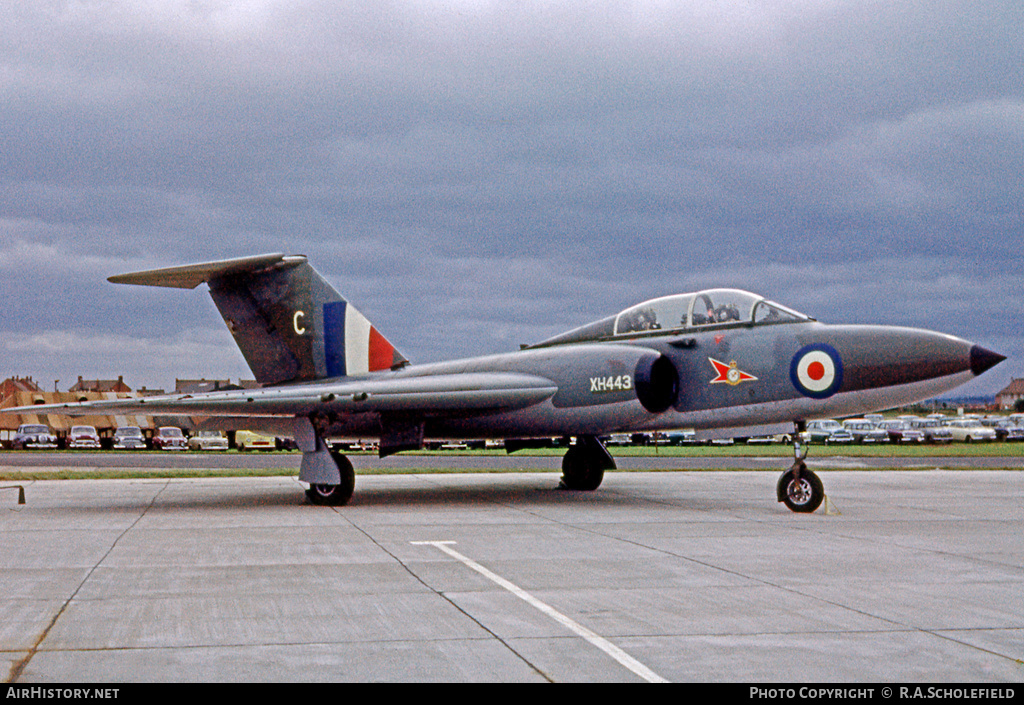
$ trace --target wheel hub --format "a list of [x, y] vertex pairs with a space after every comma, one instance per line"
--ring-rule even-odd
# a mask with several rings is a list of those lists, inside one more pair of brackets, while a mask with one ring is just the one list
[[791, 481], [788, 485], [787, 490], [787, 494], [789, 498], [794, 504], [801, 505], [807, 504], [811, 499], [813, 492], [811, 485], [805, 478], [798, 478]]

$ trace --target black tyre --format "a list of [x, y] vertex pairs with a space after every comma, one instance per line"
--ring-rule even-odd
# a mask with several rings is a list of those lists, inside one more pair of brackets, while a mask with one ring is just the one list
[[815, 511], [820, 505], [824, 499], [824, 491], [822, 482], [818, 476], [801, 464], [799, 468], [799, 478], [795, 472], [796, 468], [792, 468], [781, 476], [778, 486], [778, 497], [790, 510], [800, 513], [810, 513]]
[[603, 481], [604, 471], [608, 469], [614, 469], [615, 465], [613, 460], [599, 440], [594, 436], [581, 437], [575, 445], [570, 446], [563, 458], [562, 466], [563, 474], [561, 480], [561, 487], [568, 489], [582, 491], [592, 491], [597, 489]]
[[320, 484], [312, 484], [306, 492], [307, 499], [313, 504], [327, 506], [344, 506], [350, 499], [354, 491], [355, 473], [351, 462], [346, 456], [332, 451], [332, 456], [338, 467], [340, 475], [340, 484], [336, 485]]

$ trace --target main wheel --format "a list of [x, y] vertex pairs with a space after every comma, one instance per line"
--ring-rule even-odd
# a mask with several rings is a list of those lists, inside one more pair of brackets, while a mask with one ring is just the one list
[[[799, 466], [795, 466], [782, 475], [779, 481], [778, 488], [779, 500], [785, 503], [790, 510], [801, 513], [810, 513], [815, 511], [825, 498], [823, 484], [816, 474], [806, 468], [804, 464], [800, 462]], [[795, 471], [799, 468], [799, 477]]]
[[562, 466], [563, 474], [561, 480], [561, 486], [567, 489], [583, 491], [592, 491], [598, 488], [602, 482], [605, 469], [615, 469], [614, 461], [597, 437], [587, 436], [580, 438], [575, 445], [570, 446], [563, 458]]
[[354, 469], [351, 462], [345, 455], [333, 451], [331, 455], [338, 467], [340, 475], [340, 484], [335, 485], [323, 484], [312, 484], [305, 494], [312, 504], [330, 506], [341, 506], [346, 504], [353, 494], [355, 478]]

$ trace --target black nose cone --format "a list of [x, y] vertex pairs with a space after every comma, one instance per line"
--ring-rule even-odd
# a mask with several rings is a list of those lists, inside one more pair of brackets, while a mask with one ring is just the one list
[[999, 363], [1006, 359], [1006, 357], [978, 345], [974, 345], [971, 349], [970, 354], [970, 362], [972, 373], [977, 376], [983, 373]]

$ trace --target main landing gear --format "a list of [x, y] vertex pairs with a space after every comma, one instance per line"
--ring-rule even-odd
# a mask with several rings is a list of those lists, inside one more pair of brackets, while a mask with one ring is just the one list
[[602, 482], [605, 470], [615, 470], [615, 462], [599, 439], [592, 435], [578, 436], [576, 441], [571, 445], [563, 458], [562, 467], [563, 473], [559, 487], [563, 489], [590, 491], [597, 489]]
[[345, 455], [331, 450], [330, 457], [338, 467], [340, 483], [336, 484], [318, 483], [311, 483], [306, 492], [307, 499], [313, 504], [331, 506], [343, 506], [350, 500], [354, 490], [355, 476], [353, 465]]
[[813, 512], [820, 506], [825, 496], [822, 482], [816, 474], [808, 469], [804, 460], [807, 454], [808, 449], [801, 446], [801, 435], [804, 430], [803, 422], [797, 422], [793, 439], [795, 463], [780, 478], [777, 485], [777, 491], [778, 501], [785, 503], [788, 508], [794, 512], [807, 513]]
[[350, 499], [354, 491], [355, 475], [352, 463], [346, 456], [331, 449], [323, 440], [327, 429], [327, 421], [320, 417], [298, 417], [295, 422], [295, 442], [302, 454], [302, 459], [299, 472], [299, 481], [309, 485], [306, 495], [309, 502], [316, 505], [339, 506], [346, 504]]

